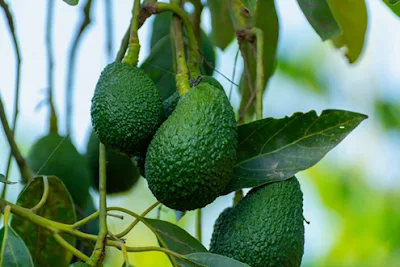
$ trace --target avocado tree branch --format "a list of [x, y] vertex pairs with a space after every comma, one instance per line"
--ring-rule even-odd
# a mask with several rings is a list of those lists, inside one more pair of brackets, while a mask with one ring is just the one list
[[204, 6], [203, 5], [201, 1], [202, 0], [189, 0], [189, 2], [191, 2], [194, 8], [194, 11], [191, 17], [192, 22], [193, 26], [194, 33], [196, 37], [198, 44], [200, 44], [201, 40], [201, 16], [203, 9]]
[[264, 61], [263, 57], [264, 49], [264, 34], [262, 30], [258, 28], [254, 27], [249, 31], [249, 36], [247, 38], [251, 40], [254, 36], [256, 40], [256, 60], [257, 64], [256, 71], [256, 119], [258, 120], [262, 119], [262, 109], [263, 111], [262, 95], [265, 77], [264, 76]]
[[[187, 65], [186, 60], [184, 47], [183, 40], [183, 33], [182, 28], [181, 21], [179, 17], [173, 14], [172, 24], [173, 23], [172, 27], [172, 31], [174, 38], [173, 38], [175, 46], [175, 52], [177, 68], [176, 77], [176, 86], [180, 96], [182, 96], [189, 91], [190, 87], [189, 80], [189, 74]], [[180, 0], [173, 0], [170, 2], [177, 6], [181, 6], [183, 2]]]
[[106, 36], [106, 49], [109, 62], [110, 61], [112, 60], [113, 50], [113, 35], [114, 37], [113, 31], [113, 4], [111, 0], [105, 0], [104, 5], [105, 3], [105, 8]]
[[138, 36], [139, 23], [140, 7], [140, 0], [134, 0], [134, 3], [132, 11], [132, 18], [130, 27], [130, 37], [128, 49], [127, 53], [122, 62], [131, 66], [137, 66], [138, 62], [139, 55], [140, 49], [140, 44]]
[[121, 41], [120, 47], [117, 54], [116, 59], [116, 61], [122, 61], [123, 59], [129, 44], [130, 30], [130, 26], [129, 26], [124, 35]]
[[[139, 222], [138, 218], [137, 220], [136, 218], [132, 223], [132, 224], [128, 226], [125, 230], [120, 233], [115, 235], [117, 238], [121, 238], [128, 234]], [[157, 201], [148, 208], [141, 214], [140, 213], [140, 217], [144, 217], [145, 216], [152, 210], [157, 207], [160, 203], [161, 202]]]
[[[21, 61], [22, 61], [20, 52], [19, 43], [16, 32], [14, 24], [14, 19], [11, 11], [8, 5], [4, 0], [0, 0], [0, 5], [4, 12], [6, 17], [9, 30], [12, 36], [15, 56], [16, 60], [16, 68], [15, 89], [14, 112], [13, 116], [12, 129], [12, 133], [14, 137], [15, 135], [17, 123], [17, 119], [19, 111], [19, 103], [21, 72]], [[11, 167], [12, 157], [12, 153], [10, 150], [9, 156], [7, 162], [5, 176], [5, 180], [8, 181]], [[1, 197], [5, 199], [7, 187], [7, 183], [5, 183], [2, 190]]]
[[92, 266], [100, 266], [105, 256], [105, 248], [107, 235], [108, 231], [107, 226], [107, 214], [106, 191], [106, 169], [107, 155], [106, 148], [104, 144], [100, 143], [99, 146], [99, 160], [100, 164], [99, 169], [99, 196], [100, 200], [99, 209], [99, 217], [100, 229], [95, 246], [95, 248], [91, 256], [89, 261], [87, 263]]
[[35, 212], [43, 206], [47, 200], [49, 193], [49, 185], [48, 178], [47, 176], [43, 176], [43, 183], [44, 189], [42, 197], [38, 204], [34, 206], [34, 207], [30, 209], [33, 212]]
[[60, 234], [55, 231], [53, 231], [53, 237], [57, 242], [60, 245], [65, 249], [69, 251], [75, 256], [81, 260], [85, 262], [89, 260], [89, 257], [84, 254], [66, 241]]
[[53, 85], [54, 87], [53, 75], [54, 63], [52, 35], [53, 18], [54, 12], [53, 13], [54, 5], [54, 0], [48, 0], [47, 5], [46, 33], [46, 50], [48, 69], [47, 77], [48, 79], [48, 104], [50, 109], [49, 128], [49, 133], [58, 133], [58, 121], [54, 105], [53, 98]]
[[153, 14], [162, 13], [167, 11], [172, 12], [181, 19], [186, 29], [187, 37], [189, 41], [188, 44], [188, 56], [187, 65], [189, 72], [191, 78], [195, 78], [200, 75], [199, 62], [198, 64], [199, 54], [198, 46], [194, 32], [193, 27], [189, 19], [184, 10], [175, 4], [164, 3], [162, 2], [153, 3], [147, 2], [147, 4], [142, 7], [139, 17], [139, 25], [142, 25], [147, 18]]
[[91, 22], [91, 18], [90, 16], [92, 4], [92, 0], [87, 0], [82, 10], [81, 15], [81, 21], [79, 25], [72, 43], [71, 47], [69, 51], [68, 60], [66, 88], [66, 126], [67, 132], [71, 137], [72, 125], [72, 111], [73, 93], [73, 89], [75, 77], [76, 55], [77, 55], [78, 47], [82, 38], [83, 34]]
[[21, 176], [22, 180], [25, 182], [29, 181], [34, 175], [32, 171], [29, 168], [16, 143], [11, 129], [10, 128], [7, 120], [5, 111], [3, 103], [1, 96], [0, 97], [0, 119], [2, 123], [3, 128], [9, 144], [13, 155], [16, 160]]

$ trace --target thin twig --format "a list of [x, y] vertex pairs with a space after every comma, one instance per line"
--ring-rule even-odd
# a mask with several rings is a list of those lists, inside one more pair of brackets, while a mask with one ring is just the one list
[[43, 176], [43, 183], [44, 189], [42, 197], [40, 201], [34, 207], [30, 209], [33, 212], [35, 212], [43, 206], [47, 200], [49, 193], [49, 185], [48, 178], [47, 176]]
[[53, 90], [54, 82], [53, 77], [54, 61], [53, 48], [52, 35], [54, 8], [54, 0], [48, 0], [47, 8], [46, 31], [46, 50], [48, 69], [47, 77], [48, 79], [48, 104], [50, 109], [49, 128], [49, 133], [58, 133], [58, 126], [57, 117], [53, 101]]
[[197, 209], [196, 216], [196, 238], [200, 241], [198, 242], [202, 243], [202, 209], [200, 208], [201, 209]]
[[78, 49], [78, 47], [82, 39], [83, 34], [91, 22], [91, 16], [90, 16], [92, 4], [92, 0], [87, 0], [82, 10], [81, 15], [81, 21], [78, 27], [70, 49], [69, 51], [67, 72], [66, 93], [66, 125], [67, 133], [71, 135], [72, 127], [72, 111], [73, 93], [73, 89], [75, 77], [76, 56]]
[[[138, 224], [139, 220], [137, 219], [135, 219], [130, 226], [128, 226], [125, 230], [120, 233], [115, 235], [118, 238], [120, 238], [126, 235]], [[140, 217], [144, 217], [145, 216], [156, 207], [161, 203], [157, 201], [148, 208], [141, 214], [140, 213]]]
[[[8, 4], [4, 0], [0, 0], [0, 4], [5, 14], [7, 21], [9, 30], [12, 36], [15, 56], [16, 58], [16, 68], [15, 89], [14, 112], [13, 116], [12, 129], [12, 134], [14, 138], [15, 136], [16, 129], [17, 123], [17, 119], [19, 111], [19, 97], [20, 93], [21, 61], [22, 61], [20, 53], [19, 42], [17, 36], [16, 30], [14, 25], [14, 21], [12, 13], [9, 8]], [[10, 150], [9, 156], [7, 162], [5, 176], [5, 180], [8, 181], [10, 172], [12, 159], [12, 154]], [[5, 198], [6, 194], [7, 184], [5, 183], [2, 190], [1, 197]]]
[[[234, 81], [236, 72], [236, 68], [239, 55], [240, 50], [238, 49], [236, 54], [234, 62], [234, 66], [232, 75], [232, 79], [230, 80]], [[235, 83], [231, 83], [230, 92], [229, 90], [229, 95], [228, 99], [231, 100], [231, 96], [233, 89], [233, 84]]]
[[105, 7], [106, 35], [107, 40], [106, 43], [106, 49], [107, 53], [108, 61], [112, 61], [113, 53], [113, 35], [114, 37], [113, 30], [113, 8], [112, 1], [110, 0], [105, 0]]
[[0, 119], [2, 123], [3, 128], [9, 144], [13, 155], [17, 162], [22, 179], [24, 182], [28, 182], [32, 177], [33, 179], [33, 173], [29, 168], [16, 143], [6, 117], [5, 111], [2, 99], [0, 94]]
[[120, 47], [116, 57], [116, 61], [122, 61], [122, 60], [124, 57], [129, 44], [130, 30], [130, 26], [129, 26], [124, 35], [121, 41]]
[[90, 258], [89, 263], [95, 266], [100, 266], [105, 256], [105, 243], [107, 236], [108, 231], [107, 226], [107, 211], [106, 188], [106, 165], [107, 159], [106, 148], [104, 144], [100, 143], [99, 146], [100, 153], [99, 158], [100, 165], [99, 170], [99, 196], [100, 200], [99, 211], [99, 223], [100, 229], [95, 246], [95, 248]]
[[89, 257], [88, 257], [80, 251], [66, 241], [59, 233], [55, 232], [53, 232], [53, 236], [56, 241], [65, 249], [69, 251], [75, 255], [76, 257], [85, 262], [89, 260]]

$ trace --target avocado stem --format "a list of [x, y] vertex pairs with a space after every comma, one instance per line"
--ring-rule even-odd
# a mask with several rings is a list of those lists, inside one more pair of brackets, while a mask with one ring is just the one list
[[254, 27], [249, 31], [250, 36], [249, 38], [255, 37], [256, 39], [256, 65], [257, 63], [256, 72], [256, 119], [258, 120], [262, 119], [262, 113], [263, 107], [262, 96], [264, 84], [265, 77], [264, 76], [264, 60], [263, 56], [264, 52], [264, 34], [262, 30], [258, 28]]
[[[183, 40], [183, 34], [181, 22], [180, 18], [175, 15], [173, 17], [172, 32], [174, 36], [175, 54], [177, 67], [176, 76], [176, 86], [180, 96], [182, 96], [189, 91], [190, 87], [189, 80], [189, 73], [185, 55]], [[177, 6], [181, 6], [182, 2], [181, 0], [174, 0], [170, 1]]]
[[140, 5], [140, 0], [134, 0], [134, 4], [132, 10], [132, 18], [130, 28], [130, 38], [127, 53], [122, 61], [125, 64], [136, 67], [138, 63], [138, 61], [140, 50], [140, 44], [138, 36], [139, 23]]
[[201, 244], [202, 242], [202, 209], [200, 208], [201, 209], [197, 209], [196, 214], [196, 237]]
[[201, 16], [203, 9], [203, 5], [201, 1], [202, 0], [189, 0], [189, 2], [191, 2], [194, 8], [194, 11], [191, 16], [192, 23], [195, 36], [198, 43], [199, 45], [201, 41], [200, 37], [201, 29], [200, 24], [201, 26]]
[[[12, 37], [16, 61], [16, 66], [15, 89], [14, 111], [12, 123], [12, 131], [14, 137], [15, 135], [18, 115], [19, 113], [19, 101], [21, 78], [21, 56], [19, 43], [15, 27], [14, 26], [14, 18], [12, 13], [8, 5], [4, 0], [0, 0], [0, 5], [6, 15], [8, 27]], [[12, 157], [12, 153], [10, 151], [8, 158], [5, 176], [6, 181], [8, 181], [9, 176], [11, 168]], [[2, 190], [1, 197], [5, 199], [7, 187], [7, 183], [5, 183]]]
[[21, 176], [22, 179], [25, 183], [29, 181], [34, 175], [33, 173], [28, 166], [24, 158], [21, 153], [13, 135], [13, 133], [9, 126], [8, 121], [6, 117], [5, 111], [2, 99], [0, 94], [0, 119], [6, 136], [11, 149], [11, 153], [12, 153], [17, 163]]
[[200, 76], [199, 62], [199, 53], [198, 46], [194, 32], [193, 27], [188, 17], [185, 13], [180, 7], [175, 4], [172, 4], [159, 2], [154, 5], [155, 7], [155, 13], [160, 13], [164, 12], [169, 11], [174, 13], [174, 15], [178, 16], [183, 23], [186, 29], [187, 35], [188, 41], [189, 39], [188, 46], [188, 58], [187, 65], [191, 79]]
[[99, 207], [99, 226], [100, 230], [97, 239], [94, 250], [91, 256], [89, 261], [87, 263], [92, 266], [100, 266], [105, 256], [105, 252], [106, 240], [108, 232], [107, 225], [107, 212], [106, 189], [106, 178], [107, 180], [106, 174], [107, 154], [105, 145], [100, 142], [99, 147], [99, 164], [100, 162], [99, 171], [99, 196], [100, 200]]

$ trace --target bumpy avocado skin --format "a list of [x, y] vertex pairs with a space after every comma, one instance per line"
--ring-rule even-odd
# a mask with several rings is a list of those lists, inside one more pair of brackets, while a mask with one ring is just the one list
[[153, 135], [161, 122], [163, 118], [163, 107], [162, 100], [158, 91], [151, 79], [140, 69], [119, 62], [115, 62], [106, 66], [99, 79], [92, 99], [91, 114], [93, 127], [100, 141], [109, 147], [120, 153], [130, 157], [136, 154], [143, 149], [144, 144], [149, 137]]
[[[120, 154], [111, 149], [107, 149], [107, 189], [107, 194], [115, 194], [127, 191], [135, 184], [140, 176], [138, 169], [134, 165], [129, 157]], [[89, 168], [91, 171], [91, 177], [92, 175], [91, 183], [93, 189], [98, 190], [99, 180], [99, 142], [96, 135], [92, 130], [87, 146], [86, 157]]]
[[163, 104], [164, 106], [164, 118], [167, 119], [172, 113], [175, 109], [180, 99], [180, 96], [178, 92], [176, 92], [172, 94], [168, 99], [164, 100]]
[[145, 166], [146, 177], [151, 191], [160, 202], [169, 207], [181, 211], [192, 210], [203, 207], [210, 203], [221, 194], [233, 174], [233, 168], [236, 158], [237, 136], [237, 127], [232, 107], [224, 93], [220, 90], [208, 84], [201, 84], [192, 88], [182, 97], [173, 113], [161, 126], [157, 131], [147, 151]]
[[65, 138], [57, 134], [50, 134], [41, 138], [33, 145], [28, 154], [27, 161], [28, 165], [35, 173], [39, 171], [38, 175], [54, 175], [63, 181], [70, 193], [72, 198], [77, 206], [84, 209], [86, 203], [90, 181], [90, 176], [85, 159], [77, 150], [71, 142], [69, 138]]
[[280, 266], [300, 266], [304, 249], [303, 199], [303, 195], [299, 183], [295, 177], [285, 181], [270, 184], [253, 189], [233, 208], [223, 212], [217, 220], [215, 224], [210, 246], [210, 252], [231, 257], [255, 267]]

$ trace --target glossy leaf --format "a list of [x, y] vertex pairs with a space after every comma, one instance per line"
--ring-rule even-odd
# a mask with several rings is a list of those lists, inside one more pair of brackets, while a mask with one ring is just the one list
[[[11, 225], [17, 234], [20, 236], [27, 246], [32, 256], [35, 266], [67, 266], [72, 258], [72, 254], [59, 245], [52, 236], [50, 232], [39, 226], [17, 216], [12, 217]], [[73, 224], [76, 220], [75, 208], [70, 194], [61, 180], [54, 176], [48, 176], [49, 188], [49, 194], [45, 204], [35, 214], [62, 223]], [[43, 191], [43, 177], [36, 177], [28, 182], [28, 183], [20, 194], [17, 201], [17, 205], [27, 208], [32, 208], [39, 202], [42, 197]], [[75, 244], [75, 238], [68, 235], [62, 235], [67, 242], [74, 246]]]
[[70, 5], [77, 5], [79, 2], [79, 0], [62, 0], [65, 2]]
[[[233, 41], [235, 35], [234, 30], [230, 16], [228, 10], [227, 1], [215, 0], [207, 0], [207, 4], [209, 8], [211, 15], [211, 21], [212, 27], [211, 38], [214, 44], [223, 50]], [[259, 2], [266, 1], [264, 0]]]
[[18, 182], [13, 182], [6, 180], [6, 177], [2, 174], [0, 172], [0, 181], [1, 183], [10, 184], [15, 184]]
[[[269, 79], [274, 73], [276, 64], [276, 52], [279, 35], [279, 21], [274, 0], [264, 0], [257, 2], [256, 12], [253, 19], [255, 22], [254, 26], [261, 29], [264, 33], [264, 52], [263, 56], [264, 62], [264, 72], [265, 82], [263, 88], [265, 89]], [[240, 83], [239, 90], [242, 96], [240, 107], [240, 111], [243, 111], [246, 107], [252, 95], [251, 89], [248, 83], [248, 78], [243, 71]], [[256, 78], [256, 62], [254, 56], [253, 50], [250, 46], [245, 44], [243, 48], [249, 69], [250, 79], [253, 83], [253, 88]], [[252, 116], [255, 110], [252, 104], [247, 110], [247, 116]]]
[[241, 125], [239, 126], [238, 135], [239, 142], [237, 152], [236, 176], [230, 183], [227, 188], [227, 193], [243, 188], [253, 187], [275, 181], [284, 180], [294, 175], [298, 172], [307, 169], [314, 165], [319, 161], [332, 149], [338, 144], [368, 116], [344, 110], [324, 110], [319, 117], [316, 112], [312, 111], [305, 113], [296, 113], [291, 116], [280, 119], [268, 118]]
[[207, 252], [207, 250], [199, 241], [177, 225], [164, 221], [160, 220], [144, 218], [147, 223], [153, 227], [153, 228], [158, 234], [165, 244], [167, 248], [175, 252], [182, 254], [186, 254], [198, 252]]
[[[244, 263], [237, 261], [237, 260], [220, 255], [211, 253], [192, 253], [194, 254], [185, 255], [185, 258], [198, 265], [195, 266], [219, 267], [225, 267], [227, 266], [232, 267], [250, 267], [250, 266]], [[186, 265], [189, 266], [193, 266], [191, 265]]]
[[15, 267], [33, 267], [34, 265], [31, 256], [27, 247], [24, 242], [13, 229], [9, 226], [3, 227], [0, 231], [1, 252], [0, 259], [0, 266]]
[[297, 0], [300, 7], [307, 19], [310, 24], [321, 38], [324, 41], [330, 39], [335, 36], [339, 35], [342, 33], [340, 28], [335, 19], [326, 0]]
[[400, 4], [394, 5], [390, 4], [389, 1], [390, 0], [383, 0], [384, 3], [391, 9], [393, 13], [399, 17], [400, 17]]
[[368, 20], [367, 8], [366, 7], [365, 0], [356, 0], [348, 1], [344, 4], [342, 0], [327, 0], [330, 6], [333, 14], [340, 27], [342, 30], [342, 34], [332, 39], [335, 47], [339, 48], [346, 47], [345, 55], [350, 63], [354, 63], [359, 57], [363, 49], [365, 38]]

